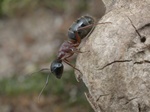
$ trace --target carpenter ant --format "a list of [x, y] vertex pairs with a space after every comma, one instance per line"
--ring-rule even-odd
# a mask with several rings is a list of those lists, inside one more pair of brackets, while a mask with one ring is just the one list
[[[88, 16], [82, 16], [81, 18], [77, 19], [77, 21], [72, 24], [69, 29], [68, 33], [68, 37], [69, 39], [62, 44], [58, 52], [58, 54], [56, 60], [53, 61], [50, 68], [51, 68], [51, 72], [59, 79], [61, 78], [63, 71], [63, 66], [62, 61], [74, 68], [74, 69], [78, 71], [82, 74], [79, 69], [76, 68], [71, 64], [70, 63], [67, 59], [73, 55], [75, 53], [83, 53], [78, 49], [77, 48], [80, 44], [82, 39], [86, 37], [92, 29], [95, 26], [91, 25], [94, 24], [94, 19], [92, 17]], [[86, 26], [86, 30], [85, 28]]]
[[[75, 53], [83, 53], [78, 49], [77, 48], [80, 44], [82, 39], [88, 36], [94, 27], [95, 25], [94, 21], [95, 22], [93, 18], [89, 16], [83, 16], [79, 18], [70, 26], [68, 33], [68, 40], [63, 43], [60, 48], [58, 52], [57, 57], [52, 63], [50, 66], [50, 68], [51, 72], [48, 75], [46, 81], [46, 83], [40, 93], [38, 98], [40, 98], [41, 95], [43, 91], [47, 85], [48, 83], [49, 77], [51, 73], [55, 75], [56, 77], [56, 78], [60, 79], [62, 76], [64, 67], [62, 63], [63, 62], [64, 62], [72, 67], [76, 70], [80, 72], [82, 74], [79, 69], [78, 69], [71, 64], [70, 63], [68, 60], [68, 58], [72, 56]], [[39, 71], [38, 72], [46, 70], [50, 70], [48, 69], [42, 69]], [[97, 23], [100, 24], [105, 24], [103, 23]]]
[[[40, 93], [38, 99], [39, 99], [43, 91], [47, 85], [49, 80], [49, 77], [51, 73], [55, 75], [56, 77], [56, 78], [60, 79], [62, 76], [64, 67], [62, 63], [63, 62], [64, 62], [72, 67], [76, 70], [80, 72], [82, 74], [79, 69], [78, 69], [71, 64], [70, 63], [68, 60], [68, 58], [72, 56], [75, 53], [81, 53], [81, 51], [78, 51], [80, 50], [76, 48], [80, 45], [82, 39], [84, 38], [90, 33], [94, 26], [94, 19], [92, 17], [88, 16], [82, 16], [82, 17], [77, 19], [70, 27], [68, 33], [68, 40], [63, 43], [60, 48], [57, 55], [57, 58], [51, 63], [50, 68], [51, 72], [48, 75], [46, 81], [46, 83]], [[37, 72], [40, 72], [46, 70], [50, 70], [48, 69], [41, 69], [41, 70]]]

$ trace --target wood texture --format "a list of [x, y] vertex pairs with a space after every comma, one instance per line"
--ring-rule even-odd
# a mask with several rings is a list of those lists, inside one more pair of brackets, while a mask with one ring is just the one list
[[90, 93], [86, 93], [87, 98], [95, 111], [96, 112], [150, 112], [150, 0], [103, 0], [106, 7], [106, 14], [100, 19], [99, 23], [104, 22], [112, 22], [107, 24], [97, 25], [92, 34], [88, 38], [85, 43], [81, 48], [82, 53], [78, 55], [76, 64], [78, 69], [82, 72], [83, 76], [76, 72], [76, 76], [78, 77], [80, 76], [87, 87]]

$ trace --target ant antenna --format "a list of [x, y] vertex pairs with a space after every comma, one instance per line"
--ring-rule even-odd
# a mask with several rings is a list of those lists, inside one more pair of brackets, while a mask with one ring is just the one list
[[[49, 77], [51, 73], [51, 71], [47, 76], [46, 82], [41, 91], [39, 94], [38, 99], [38, 103], [40, 101], [40, 97], [47, 85], [48, 85]], [[32, 74], [27, 74], [31, 76], [32, 75], [36, 73], [37, 73], [48, 70], [49, 71], [51, 69], [45, 68], [41, 69], [39, 71], [31, 73]]]
[[41, 91], [39, 94], [38, 99], [38, 103], [40, 100], [40, 98], [44, 90], [48, 84], [50, 75], [52, 72], [50, 72], [47, 76], [46, 82]]
[[43, 72], [41, 71], [50, 70], [47, 68], [42, 68], [44, 69], [40, 69], [39, 71], [31, 73], [32, 74], [28, 74], [28, 75], [32, 75], [36, 73]]

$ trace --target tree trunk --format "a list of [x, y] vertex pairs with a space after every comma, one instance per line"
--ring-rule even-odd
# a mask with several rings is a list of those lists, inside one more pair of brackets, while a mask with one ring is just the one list
[[[90, 93], [86, 93], [87, 98], [95, 111], [96, 112], [150, 112], [150, 0], [103, 0], [106, 7], [106, 13], [98, 23], [105, 22], [112, 22], [100, 25], [97, 25], [95, 29], [91, 35], [90, 35], [81, 49], [84, 53], [79, 53], [76, 64], [84, 76], [80, 76], [87, 87]], [[80, 75], [76, 73], [77, 77]]]

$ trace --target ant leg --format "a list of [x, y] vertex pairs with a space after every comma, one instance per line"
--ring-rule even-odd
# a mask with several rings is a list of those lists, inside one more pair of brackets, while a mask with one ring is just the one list
[[71, 66], [73, 68], [81, 73], [81, 71], [74, 66], [66, 59], [62, 60], [67, 64]]
[[78, 28], [78, 30], [80, 30], [92, 27], [97, 25], [102, 24], [113, 23], [111, 22], [106, 22], [102, 23], [96, 23], [92, 24], [82, 27]]
[[[80, 72], [81, 75], [83, 75], [79, 69], [78, 69], [74, 66], [66, 59], [63, 60], [63, 61], [70, 66], [79, 72]], [[76, 77], [76, 78], [79, 83], [79, 79], [81, 79], [81, 77]]]
[[74, 47], [78, 47], [79, 46], [81, 42], [81, 38], [78, 33], [77, 31], [74, 31], [77, 41], [76, 43], [72, 43], [73, 48]]
[[[75, 33], [77, 40], [78, 43], [77, 44], [80, 44], [81, 42], [81, 38], [76, 30]], [[79, 46], [80, 45], [78, 45], [78, 46]]]
[[79, 54], [77, 53], [85, 53], [76, 48], [74, 48], [72, 49], [73, 53]]
[[47, 70], [49, 71], [51, 69], [45, 68], [41, 69], [39, 71], [28, 74], [29, 75], [30, 75], [40, 72]]
[[78, 49], [73, 50], [76, 52], [74, 53], [85, 53], [83, 52]]
[[38, 99], [38, 103], [40, 100], [40, 98], [44, 90], [48, 84], [49, 80], [49, 79], [51, 72], [50, 72], [47, 77], [46, 82], [41, 91], [39, 94]]

